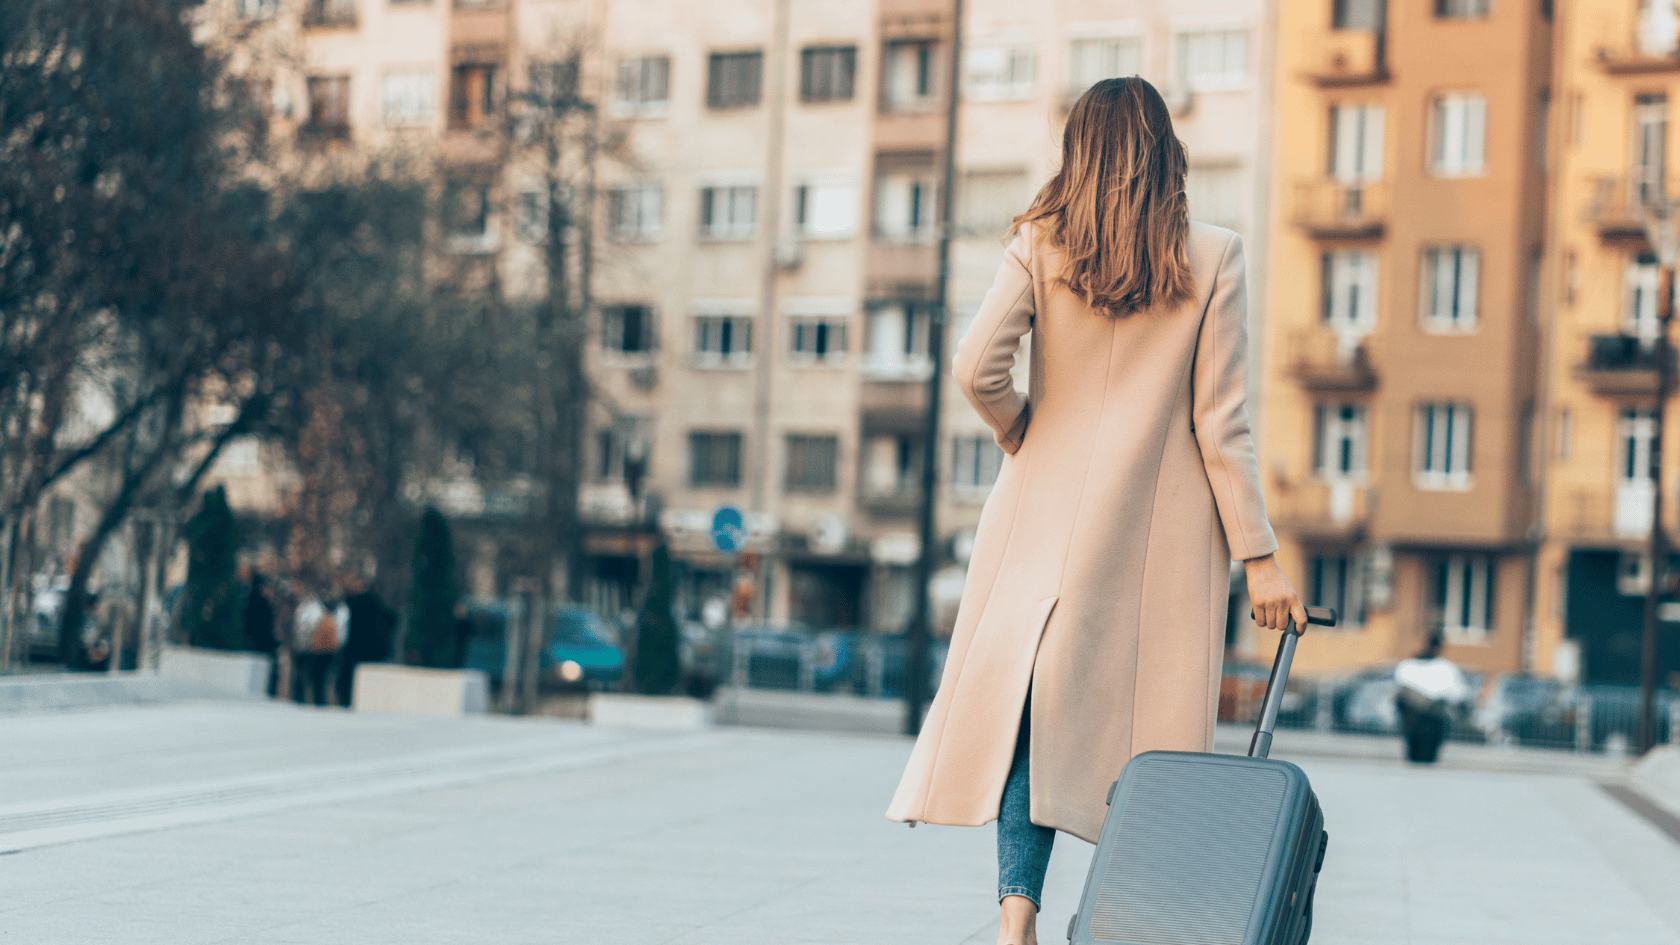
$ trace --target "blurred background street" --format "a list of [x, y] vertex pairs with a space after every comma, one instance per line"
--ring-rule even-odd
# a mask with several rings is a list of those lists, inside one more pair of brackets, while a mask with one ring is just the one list
[[[987, 945], [995, 938], [991, 829], [906, 828], [881, 816], [910, 746], [906, 738], [722, 727], [688, 732], [611, 729], [562, 721], [350, 715], [279, 706], [198, 703], [0, 718], [8, 762], [0, 776], [0, 935], [18, 943], [275, 943], [548, 942]], [[1369, 739], [1281, 733], [1273, 753], [1305, 767], [1326, 808], [1330, 847], [1318, 894], [1313, 942], [1359, 945], [1580, 945], [1672, 945], [1680, 941], [1680, 841], [1606, 792], [1600, 783], [1633, 784], [1680, 815], [1680, 755], [1662, 778], [1597, 758], [1560, 766], [1530, 750], [1449, 746], [1438, 767], [1403, 767], [1396, 739], [1368, 752]], [[1092, 847], [1058, 838], [1040, 929], [1044, 942], [1059, 942], [1077, 901]], [[1238, 751], [1246, 732], [1222, 728], [1221, 747]]]

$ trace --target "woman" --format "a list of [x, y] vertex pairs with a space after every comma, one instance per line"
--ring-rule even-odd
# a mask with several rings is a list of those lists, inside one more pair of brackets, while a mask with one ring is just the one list
[[[1186, 156], [1155, 88], [1136, 77], [1100, 81], [1074, 104], [1064, 132], [1062, 168], [1017, 220], [1002, 266], [955, 356], [954, 378], [1008, 455], [983, 511], [943, 678], [888, 813], [891, 820], [974, 826], [998, 819], [1000, 944], [1034, 945], [1037, 908], [1055, 829], [1094, 841], [1104, 819], [1106, 790], [1129, 758], [1148, 749], [1207, 751], [1212, 744], [1231, 558], [1244, 560], [1256, 622], [1271, 629], [1306, 624], [1305, 608], [1275, 562], [1246, 409], [1245, 279], [1240, 239], [1229, 231], [1188, 221], [1184, 191]], [[1029, 391], [1023, 398], [1010, 376], [1021, 337], [1031, 332]]]

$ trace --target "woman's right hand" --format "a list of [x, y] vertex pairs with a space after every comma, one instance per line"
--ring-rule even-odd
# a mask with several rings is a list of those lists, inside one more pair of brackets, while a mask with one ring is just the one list
[[1292, 585], [1277, 564], [1273, 554], [1244, 560], [1248, 592], [1256, 624], [1262, 627], [1282, 631], [1288, 626], [1289, 620], [1293, 619], [1299, 633], [1304, 633], [1308, 625], [1306, 609]]

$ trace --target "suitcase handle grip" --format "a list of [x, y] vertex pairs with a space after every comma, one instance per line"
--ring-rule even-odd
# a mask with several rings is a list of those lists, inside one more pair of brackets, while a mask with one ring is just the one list
[[[1291, 619], [1282, 634], [1278, 650], [1268, 681], [1259, 721], [1248, 752], [1250, 758], [1268, 758], [1275, 727], [1293, 658], [1301, 631]], [[1338, 616], [1335, 608], [1307, 607], [1308, 623], [1334, 627]]]

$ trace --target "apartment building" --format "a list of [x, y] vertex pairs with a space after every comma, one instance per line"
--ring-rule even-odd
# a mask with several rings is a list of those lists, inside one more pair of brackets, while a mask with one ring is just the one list
[[[1537, 454], [1543, 459], [1545, 541], [1538, 567], [1535, 667], [1595, 683], [1635, 683], [1639, 677], [1643, 604], [1651, 573], [1648, 545], [1656, 489], [1664, 488], [1667, 529], [1675, 529], [1680, 437], [1656, 437], [1653, 340], [1658, 330], [1658, 269], [1640, 208], [1649, 198], [1680, 194], [1666, 157], [1674, 140], [1669, 114], [1680, 87], [1680, 24], [1669, 5], [1615, 0], [1590, 7], [1560, 6], [1550, 155], [1555, 168], [1545, 287], [1548, 334], [1544, 365], [1549, 386]], [[1663, 620], [1659, 637], [1659, 682], [1674, 686], [1680, 667], [1680, 637], [1674, 621]], [[1658, 486], [1652, 460], [1662, 451], [1664, 484]]]
[[1552, 74], [1550, 4], [1452, 0], [1389, 6], [1377, 0], [1282, 0], [1279, 7], [1275, 138], [1277, 211], [1272, 219], [1262, 467], [1285, 568], [1309, 601], [1339, 608], [1343, 623], [1302, 650], [1298, 663], [1307, 672], [1349, 668], [1411, 655], [1431, 633], [1445, 636], [1448, 657], [1473, 669], [1513, 669], [1532, 663], [1537, 463], [1529, 448], [1539, 390], [1538, 289], [1545, 229], [1545, 140]]

